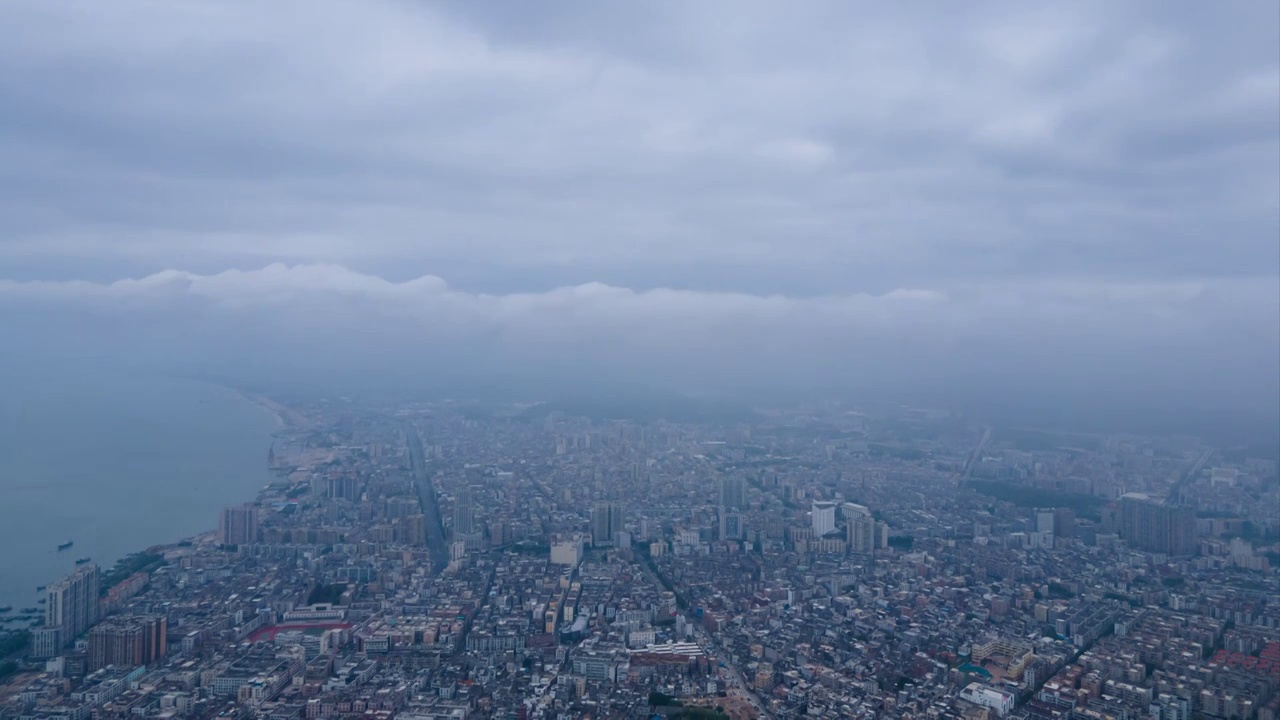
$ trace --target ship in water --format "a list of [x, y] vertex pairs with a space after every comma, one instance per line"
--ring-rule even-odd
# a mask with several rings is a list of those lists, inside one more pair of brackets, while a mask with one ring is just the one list
[[13, 607], [10, 605], [6, 605], [4, 606], [0, 606], [0, 613], [7, 613], [13, 610]]
[[90, 562], [91, 558], [87, 556], [75, 559], [75, 565], [82, 565]]
[[65, 542], [57, 545], [58, 552], [66, 550], [70, 548], [74, 545], [74, 541], [69, 539]]

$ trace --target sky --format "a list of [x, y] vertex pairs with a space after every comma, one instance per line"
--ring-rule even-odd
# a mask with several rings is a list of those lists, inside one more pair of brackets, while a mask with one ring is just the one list
[[654, 385], [690, 393], [908, 393], [944, 401], [1108, 409], [1117, 406], [1280, 415], [1280, 15], [1273, 4], [1254, 2], [891, 3], [718, 1], [525, 3], [470, 1], [10, 0], [0, 5], [0, 323], [11, 357], [199, 368], [232, 376], [459, 377], [517, 384], [531, 378]]

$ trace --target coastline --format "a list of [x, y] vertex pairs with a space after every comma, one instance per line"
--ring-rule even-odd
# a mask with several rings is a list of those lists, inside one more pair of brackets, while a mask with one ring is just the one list
[[[247, 463], [253, 464], [267, 483], [272, 472], [267, 459], [275, 432], [296, 427], [302, 418], [297, 412], [269, 398], [221, 385], [219, 389], [231, 391], [235, 397], [267, 410], [272, 416], [272, 428], [266, 429], [261, 419], [252, 424], [267, 432], [259, 435], [251, 450], [241, 443], [239, 469], [234, 465], [192, 478], [192, 494], [205, 496], [191, 500], [191, 508], [199, 508], [199, 513], [206, 513], [211, 504], [249, 502], [261, 496], [264, 485], [260, 483], [247, 492], [235, 491], [224, 497], [217, 497], [214, 487], [228, 487], [218, 478], [236, 476], [247, 478]], [[111, 514], [106, 509], [90, 515], [92, 528], [68, 527], [68, 533], [75, 536], [78, 548], [86, 548], [104, 574], [141, 553], [168, 553], [187, 545], [216, 541], [217, 525], [216, 517], [196, 517], [188, 511], [186, 521], [196, 520], [185, 527], [156, 527], [152, 536], [159, 542], [128, 542], [112, 543], [103, 539], [117, 535], [105, 519]], [[0, 587], [0, 604], [27, 605], [37, 583], [43, 586], [57, 581], [73, 568], [61, 569], [62, 556], [55, 555], [48, 560], [21, 566], [5, 567], [7, 587]], [[69, 471], [52, 466], [47, 476], [60, 479]], [[178, 455], [183, 460], [200, 457], [199, 447]], [[4, 632], [35, 628], [39, 625], [7, 626], [0, 628]], [[60, 525], [74, 522], [71, 518], [49, 517], [50, 523]], [[179, 498], [171, 494], [166, 498], [158, 497], [156, 502], [166, 504]], [[243, 421], [231, 419], [222, 424], [242, 425]], [[198, 415], [207, 411], [198, 408], [186, 411]], [[151, 492], [149, 485], [142, 492]]]
[[280, 403], [265, 396], [234, 387], [226, 386], [241, 398], [265, 409], [274, 416], [279, 430], [289, 430], [297, 428], [302, 424], [300, 416], [295, 411]]

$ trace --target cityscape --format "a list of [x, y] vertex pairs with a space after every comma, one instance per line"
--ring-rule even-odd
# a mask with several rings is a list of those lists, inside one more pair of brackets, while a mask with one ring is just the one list
[[0, 0], [0, 720], [1280, 720], [1280, 9], [1276, 1], [862, 2], [847, 0]]
[[6, 720], [402, 718], [417, 720], [620, 718], [870, 718], [1126, 720], [1274, 720], [1280, 713], [1280, 497], [1276, 459], [1183, 437], [1083, 434], [990, 425], [949, 411], [901, 407], [864, 409], [834, 402], [718, 417], [612, 419], [541, 403], [503, 404], [454, 401], [384, 404], [342, 398], [259, 400], [285, 422], [265, 460], [276, 479], [255, 500], [209, 512], [215, 531], [143, 550], [109, 569], [90, 563], [43, 588], [41, 618], [5, 636], [0, 716]]

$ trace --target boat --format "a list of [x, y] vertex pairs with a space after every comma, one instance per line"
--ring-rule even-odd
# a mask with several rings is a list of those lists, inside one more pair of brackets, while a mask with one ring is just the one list
[[87, 556], [75, 559], [75, 565], [82, 565], [90, 562], [91, 558]]
[[39, 613], [39, 608], [23, 608], [21, 612], [25, 614], [34, 614]]
[[45, 591], [46, 587], [45, 585], [39, 585], [41, 586], [37, 586], [36, 590], [37, 592], [41, 592]]
[[57, 545], [57, 551], [63, 551], [70, 548], [74, 545], [74, 541], [69, 539], [65, 542]]
[[0, 606], [0, 613], [5, 613], [9, 612], [13, 610], [13, 608], [10, 604], [5, 606]]

